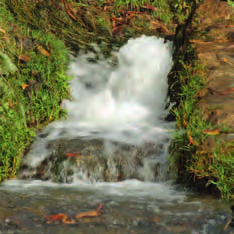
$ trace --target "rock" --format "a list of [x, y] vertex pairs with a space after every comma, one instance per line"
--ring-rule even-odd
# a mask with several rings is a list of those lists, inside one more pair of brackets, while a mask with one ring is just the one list
[[56, 182], [67, 182], [69, 183], [79, 179], [91, 181], [109, 181], [114, 182], [129, 179], [137, 179], [147, 181], [153, 181], [165, 179], [168, 175], [167, 168], [168, 164], [167, 159], [167, 150], [168, 142], [164, 145], [150, 142], [141, 146], [137, 146], [99, 139], [88, 140], [83, 138], [78, 138], [71, 140], [59, 140], [51, 142], [48, 146], [50, 154], [35, 167], [30, 166], [27, 160], [23, 160], [19, 174], [19, 179], [38, 179], [47, 180], [49, 179]]

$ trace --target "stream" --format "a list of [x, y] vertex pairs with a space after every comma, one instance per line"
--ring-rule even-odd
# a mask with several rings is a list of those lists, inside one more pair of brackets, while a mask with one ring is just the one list
[[[169, 234], [174, 233], [211, 234], [234, 233], [231, 223], [232, 214], [229, 204], [217, 199], [206, 196], [202, 196], [172, 183], [174, 173], [168, 171], [168, 149], [176, 123], [164, 121], [173, 102], [168, 106], [167, 92], [168, 88], [167, 77], [173, 64], [172, 57], [172, 46], [170, 42], [165, 43], [161, 38], [142, 36], [135, 39], [131, 39], [117, 52], [113, 53], [113, 61], [106, 61], [94, 46], [97, 51], [96, 55], [82, 54], [72, 62], [71, 67], [67, 74], [73, 77], [71, 81], [71, 100], [64, 100], [63, 107], [69, 112], [66, 119], [52, 123], [39, 133], [29, 152], [23, 156], [18, 178], [6, 181], [0, 186], [0, 233], [156, 233]], [[97, 55], [99, 60], [95, 63], [87, 60], [93, 58]], [[118, 63], [114, 64], [116, 58]]]

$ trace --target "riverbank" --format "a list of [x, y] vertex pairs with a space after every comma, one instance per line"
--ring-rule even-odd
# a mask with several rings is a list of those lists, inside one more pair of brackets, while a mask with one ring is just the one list
[[215, 194], [224, 198], [233, 198], [233, 186], [234, 182], [233, 169], [234, 165], [233, 136], [233, 123], [234, 104], [233, 95], [233, 41], [233, 8], [224, 2], [207, 0], [198, 7], [191, 25], [191, 29], [188, 43], [191, 49], [197, 57], [198, 63], [184, 63], [184, 72], [180, 76], [179, 81], [182, 85], [181, 95], [182, 99], [180, 105], [175, 111], [178, 129], [186, 129], [186, 133], [182, 136], [177, 136], [172, 151], [172, 161], [177, 165], [178, 171], [178, 180], [191, 184], [193, 188], [200, 192], [206, 191]]

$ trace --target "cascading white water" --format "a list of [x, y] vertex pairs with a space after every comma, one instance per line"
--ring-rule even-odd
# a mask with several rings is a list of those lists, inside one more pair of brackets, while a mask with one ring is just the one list
[[[47, 213], [58, 209], [67, 211], [74, 208], [76, 214], [83, 206], [86, 210], [89, 205], [104, 204], [104, 214], [100, 221], [93, 221], [89, 232], [91, 232], [105, 229], [97, 229], [103, 224], [106, 230], [113, 230], [130, 232], [132, 230], [147, 233], [164, 233], [177, 230], [187, 233], [222, 233], [227, 226], [227, 221], [232, 219], [224, 215], [223, 207], [219, 208], [221, 214], [217, 214], [217, 207], [209, 203], [205, 206], [199, 201], [185, 201], [189, 193], [170, 185], [170, 181], [157, 182], [152, 176], [151, 166], [158, 162], [162, 165], [167, 159], [167, 152], [170, 135], [167, 130], [174, 127], [170, 126], [163, 119], [167, 113], [164, 108], [167, 91], [167, 75], [172, 65], [171, 52], [171, 45], [163, 43], [163, 40], [153, 37], [143, 36], [136, 39], [129, 40], [117, 55], [120, 64], [114, 70], [103, 60], [95, 64], [87, 62], [85, 55], [79, 56], [77, 60], [72, 64], [69, 72], [74, 78], [71, 82], [72, 100], [63, 102], [64, 107], [68, 110], [68, 118], [52, 124], [42, 131], [46, 137], [38, 136], [30, 151], [23, 160], [33, 168], [40, 164], [42, 160], [50, 155], [50, 150], [46, 148], [47, 144], [56, 139], [78, 138], [81, 142], [83, 137], [104, 139], [104, 145], [108, 155], [113, 156], [116, 149], [122, 151], [121, 144], [111, 145], [112, 141], [134, 145], [146, 144], [152, 142], [159, 146], [165, 146], [163, 152], [148, 150], [149, 157], [144, 158], [145, 154], [141, 152], [141, 156], [144, 160], [143, 167], [135, 168], [129, 165], [125, 168], [144, 174], [143, 181], [135, 180], [131, 177], [121, 182], [112, 181], [108, 182], [101, 180], [97, 183], [91, 183], [85, 180], [74, 180], [72, 184], [66, 183], [55, 183], [51, 181], [35, 180], [9, 180], [0, 185], [0, 194], [3, 206], [1, 207], [4, 219], [14, 210], [17, 224], [28, 223], [28, 220], [33, 220], [33, 212], [40, 215], [34, 220], [39, 220]], [[85, 226], [84, 232], [88, 233], [87, 225], [79, 221], [73, 230], [70, 225], [59, 225], [59, 232], [68, 232], [80, 230]], [[46, 221], [46, 229], [36, 221], [29, 226], [35, 226], [35, 231], [42, 230], [49, 230]], [[130, 162], [133, 158], [130, 151], [123, 155], [129, 157]], [[167, 172], [167, 162], [165, 167], [163, 173]], [[19, 222], [19, 216], [26, 217]], [[2, 228], [4, 223], [1, 218], [0, 223]], [[23, 228], [16, 226], [20, 230], [28, 230]], [[227, 229], [224, 233], [232, 233]], [[24, 216], [28, 211], [30, 215]], [[16, 208], [11, 205], [16, 203]], [[26, 209], [28, 205], [30, 209]]]
[[[163, 39], [152, 37], [142, 36], [135, 39], [130, 39], [127, 44], [122, 47], [117, 54], [118, 62], [118, 67], [112, 68], [103, 58], [96, 63], [87, 62], [87, 58], [92, 55], [81, 54], [72, 64], [68, 73], [72, 77], [71, 84], [71, 91], [72, 101], [63, 101], [63, 107], [68, 110], [68, 115], [66, 119], [53, 123], [43, 130], [48, 136], [42, 139], [37, 138], [30, 151], [24, 159], [25, 162], [32, 167], [38, 166], [50, 153], [46, 146], [48, 142], [59, 139], [71, 139], [77, 137], [82, 137], [99, 138], [137, 145], [141, 145], [147, 142], [154, 142], [159, 145], [163, 144], [168, 148], [168, 139], [170, 136], [168, 129], [173, 127], [163, 120], [168, 112], [164, 110], [168, 87], [167, 82], [167, 76], [172, 66], [172, 43], [164, 43]], [[144, 165], [143, 170], [148, 170], [152, 161], [148, 160]], [[153, 161], [163, 160], [167, 157], [167, 153], [160, 157]]]
[[[79, 57], [77, 61], [71, 65], [70, 75], [76, 78], [71, 82], [73, 102], [67, 102], [65, 106], [68, 111], [68, 115], [69, 121], [57, 123], [57, 127], [70, 128], [69, 134], [74, 135], [80, 134], [71, 130], [77, 127], [86, 128], [90, 131], [96, 129], [111, 132], [116, 132], [116, 129], [128, 130], [132, 131], [146, 127], [150, 128], [158, 126], [162, 123], [161, 118], [164, 114], [164, 106], [167, 93], [167, 75], [172, 65], [171, 51], [170, 44], [165, 44], [162, 39], [143, 36], [136, 39], [130, 39], [126, 45], [121, 48], [118, 54], [118, 58], [119, 64], [117, 69], [113, 71], [108, 67], [108, 64], [102, 61], [98, 64], [91, 64]], [[86, 87], [87, 83], [91, 83], [93, 88]]]

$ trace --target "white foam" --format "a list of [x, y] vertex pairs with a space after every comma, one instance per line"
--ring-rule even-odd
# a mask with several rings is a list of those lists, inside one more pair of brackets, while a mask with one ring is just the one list
[[95, 196], [99, 194], [105, 196], [109, 195], [109, 196], [132, 197], [146, 198], [147, 197], [161, 199], [165, 201], [179, 200], [183, 201], [186, 197], [185, 192], [177, 191], [168, 183], [161, 183], [143, 182], [136, 180], [126, 180], [122, 182], [115, 183], [109, 182], [89, 183], [82, 181], [78, 181], [72, 184], [60, 184], [46, 181], [34, 180], [16, 180], [15, 179], [4, 182], [0, 188], [0, 190], [4, 190], [14, 192], [27, 192], [27, 194], [38, 194], [38, 191], [45, 195], [48, 191], [48, 188], [53, 189], [59, 188], [72, 189], [78, 192], [81, 191], [91, 192], [95, 193]]
[[95, 64], [87, 61], [87, 55], [81, 55], [72, 63], [68, 74], [74, 78], [71, 81], [71, 89], [72, 101], [66, 100], [63, 104], [64, 108], [68, 110], [68, 117], [64, 120], [53, 123], [43, 130], [49, 134], [46, 138], [41, 139], [37, 138], [25, 160], [30, 166], [35, 167], [50, 153], [46, 148], [47, 143], [52, 140], [61, 139], [68, 139], [82, 136], [97, 137], [132, 144], [141, 144], [147, 141], [152, 141], [163, 144], [169, 136], [168, 130], [172, 127], [162, 119], [168, 114], [164, 109], [168, 90], [167, 76], [172, 66], [172, 47], [171, 43], [164, 43], [163, 39], [143, 35], [138, 38], [129, 40], [127, 44], [123, 46], [117, 54], [118, 62], [118, 67], [112, 68], [104, 59]]

